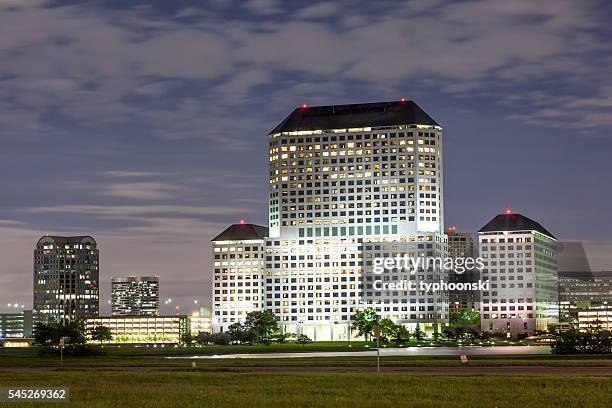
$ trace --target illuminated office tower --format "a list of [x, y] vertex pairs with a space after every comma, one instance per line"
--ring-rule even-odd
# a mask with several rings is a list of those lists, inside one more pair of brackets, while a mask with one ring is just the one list
[[263, 310], [264, 305], [263, 301], [264, 261], [264, 240], [268, 232], [268, 228], [257, 225], [242, 222], [238, 224], [233, 224], [212, 240], [213, 254], [212, 301], [213, 311], [212, 322], [214, 331], [227, 331], [228, 327], [234, 323], [244, 321], [248, 312]]
[[[472, 258], [477, 258], [474, 238], [471, 233], [465, 233], [457, 232], [455, 227], [447, 228], [448, 256], [453, 259], [460, 258]], [[467, 290], [457, 291], [449, 291], [449, 306], [451, 312], [460, 310], [479, 311], [479, 291]], [[462, 273], [449, 272], [449, 282], [454, 283], [470, 283], [477, 282], [480, 277], [480, 273], [476, 268]]]
[[127, 277], [112, 278], [111, 302], [112, 310], [112, 315], [147, 316], [159, 316], [159, 276], [143, 276], [141, 277], [131, 276]]
[[489, 290], [481, 292], [481, 330], [507, 334], [513, 337], [528, 335], [538, 330], [547, 330], [549, 325], [558, 324], [558, 279], [556, 257], [556, 238], [538, 223], [522, 215], [506, 211], [506, 213], [498, 215], [479, 230], [479, 256], [483, 258], [485, 266], [482, 272], [482, 279], [491, 281]]
[[90, 317], [97, 317], [99, 310], [99, 251], [95, 240], [90, 236], [61, 237], [57, 236], [43, 236], [37, 243], [34, 251], [33, 310], [41, 320], [65, 324], [72, 320]]
[[[448, 319], [448, 292], [377, 292], [368, 285], [367, 271], [374, 258], [400, 253], [412, 256], [438, 257], [447, 254], [443, 223], [442, 128], [414, 102], [403, 100], [393, 102], [297, 108], [269, 134], [269, 238], [266, 243], [265, 288], [265, 307], [275, 313], [284, 331], [305, 334], [316, 340], [339, 340], [348, 338], [351, 315], [362, 308], [373, 307], [381, 314], [407, 326], [427, 331], [439, 330]], [[420, 271], [411, 278], [430, 283], [447, 277], [443, 271], [432, 268]]]

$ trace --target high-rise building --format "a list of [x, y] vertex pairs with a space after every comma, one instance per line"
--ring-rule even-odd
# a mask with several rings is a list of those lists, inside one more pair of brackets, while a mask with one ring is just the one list
[[482, 272], [482, 279], [491, 281], [489, 290], [481, 293], [481, 330], [508, 334], [513, 337], [531, 334], [538, 330], [546, 331], [549, 325], [558, 324], [558, 280], [556, 258], [556, 238], [538, 223], [520, 214], [514, 214], [509, 210], [502, 214], [498, 215], [479, 230], [479, 255], [484, 261], [485, 266]]
[[112, 315], [147, 316], [159, 316], [159, 276], [130, 276], [124, 277], [112, 278], [111, 304], [112, 308]]
[[[381, 315], [408, 326], [426, 331], [437, 331], [448, 321], [448, 291], [426, 292], [419, 290], [382, 291], [373, 286], [372, 265], [374, 259], [402, 254], [413, 257], [445, 257], [447, 249], [443, 226], [442, 128], [413, 101], [402, 100], [393, 102], [297, 108], [268, 135], [269, 153], [269, 234], [227, 234], [237, 229], [234, 225], [213, 240], [215, 260], [213, 303], [214, 318], [222, 328], [234, 321], [240, 321], [247, 311], [265, 308], [275, 314], [283, 331], [306, 334], [314, 340], [339, 340], [348, 338], [351, 315], [370, 306]], [[446, 271], [434, 265], [419, 269], [407, 279], [429, 283], [446, 279]], [[256, 252], [260, 261], [264, 244], [265, 264], [246, 263], [251, 275], [241, 271], [245, 254]], [[253, 295], [247, 301], [246, 282], [260, 279], [256, 301]], [[400, 274], [390, 273], [382, 279], [389, 280], [398, 278]]]
[[[270, 234], [266, 249], [266, 308], [274, 312], [285, 331], [306, 334], [315, 340], [340, 340], [348, 337], [351, 314], [371, 306], [381, 315], [400, 323], [427, 331], [438, 330], [448, 319], [448, 292], [426, 293], [419, 291], [379, 291], [372, 286], [373, 278], [368, 272], [374, 258], [404, 254], [410, 256], [444, 256], [446, 249], [443, 227], [443, 185], [442, 130], [438, 123], [411, 100], [391, 102], [297, 108], [269, 134], [269, 216]], [[408, 279], [430, 282], [445, 278], [442, 269], [420, 270]], [[383, 279], [396, 278], [387, 274]]]
[[242, 222], [232, 225], [212, 240], [213, 254], [213, 273], [212, 282], [213, 314], [212, 322], [214, 331], [225, 331], [234, 323], [244, 321], [247, 313], [262, 310], [264, 306], [264, 240], [268, 233], [268, 228], [261, 226]]
[[37, 242], [34, 252], [33, 307], [35, 312], [41, 320], [65, 324], [71, 320], [98, 316], [99, 310], [99, 252], [96, 241], [90, 236], [61, 237], [57, 236], [44, 236]]
[[[450, 227], [447, 229], [448, 245], [448, 256], [453, 259], [462, 258], [471, 258], [475, 259], [477, 256], [477, 252], [473, 234], [467, 233], [457, 232], [455, 227]], [[479, 311], [479, 292], [472, 290], [464, 290], [460, 291], [449, 291], [449, 307], [451, 312], [460, 310]], [[468, 283], [477, 282], [480, 278], [480, 271], [476, 269], [470, 269], [461, 273], [449, 272], [449, 283]]]

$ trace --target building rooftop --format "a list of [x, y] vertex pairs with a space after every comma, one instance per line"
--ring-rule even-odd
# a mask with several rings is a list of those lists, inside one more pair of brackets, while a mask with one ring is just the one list
[[266, 238], [268, 235], [268, 228], [260, 225], [244, 223], [240, 223], [238, 224], [233, 224], [216, 237], [211, 240], [214, 241], [243, 240], [260, 240]]
[[499, 214], [479, 230], [479, 232], [510, 231], [530, 231], [534, 230], [550, 237], [556, 239], [553, 235], [537, 222], [520, 214], [508, 213], [503, 214]]
[[67, 237], [63, 236], [45, 235], [39, 239], [38, 243], [44, 242], [48, 242], [52, 241], [58, 244], [76, 244], [81, 243], [85, 241], [92, 241], [93, 244], [97, 244], [94, 238], [90, 236], [84, 235], [86, 236], [71, 236]]
[[369, 127], [378, 127], [408, 125], [427, 125], [438, 126], [440, 125], [414, 102], [408, 100], [399, 101], [341, 105], [317, 106], [310, 107], [304, 105], [295, 109], [289, 116], [269, 133], [273, 134], [283, 132], [314, 130], [343, 129]]

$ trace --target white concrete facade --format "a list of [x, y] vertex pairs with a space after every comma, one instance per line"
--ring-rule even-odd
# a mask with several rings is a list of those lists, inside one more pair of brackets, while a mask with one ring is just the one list
[[490, 290], [481, 292], [481, 330], [508, 334], [512, 337], [532, 334], [537, 330], [546, 331], [548, 326], [558, 323], [558, 283], [557, 279], [555, 239], [535, 230], [519, 230], [515, 231], [501, 231], [479, 232], [479, 254], [484, 259], [485, 267], [482, 272], [482, 280], [490, 280]]
[[[444, 256], [446, 249], [443, 221], [442, 133], [440, 126], [401, 125], [393, 127], [320, 130], [276, 133], [269, 135], [270, 186], [269, 201], [270, 238], [266, 241], [265, 291], [265, 306], [278, 316], [285, 332], [305, 333], [314, 340], [339, 340], [347, 338], [351, 315], [366, 307], [373, 307], [382, 315], [415, 328], [418, 323], [421, 330], [438, 330], [448, 321], [448, 293], [440, 293], [436, 295], [418, 292], [389, 294], [382, 297], [366, 296], [362, 293], [363, 275], [373, 256], [385, 256], [383, 249], [404, 253], [421, 251], [431, 256]], [[442, 271], [421, 271], [422, 280], [440, 280], [444, 276]]]

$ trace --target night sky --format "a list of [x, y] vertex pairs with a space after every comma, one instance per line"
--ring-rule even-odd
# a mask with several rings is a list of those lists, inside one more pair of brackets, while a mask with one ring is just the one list
[[541, 223], [561, 240], [584, 240], [593, 270], [612, 269], [612, 134], [612, 7], [605, 1], [348, 1], [331, 2], [258, 0], [248, 1], [70, 1], [0, 0], [0, 311], [15, 302], [32, 307], [32, 252], [37, 239], [43, 234], [93, 235], [101, 251], [101, 307], [107, 313], [111, 276], [159, 274], [162, 298], [173, 298], [173, 306], [162, 306], [162, 313], [170, 313], [178, 303], [185, 312], [210, 302], [210, 238], [240, 219], [266, 225], [267, 216], [267, 134], [298, 105], [337, 104], [412, 99], [444, 127], [445, 220], [462, 231], [475, 231], [508, 207]]

